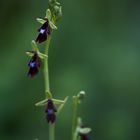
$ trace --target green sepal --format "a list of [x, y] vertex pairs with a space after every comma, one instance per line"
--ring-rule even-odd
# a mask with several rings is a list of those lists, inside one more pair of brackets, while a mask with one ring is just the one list
[[35, 41], [33, 40], [32, 39], [31, 43], [33, 51], [38, 52], [39, 50]]
[[79, 126], [78, 130], [80, 134], [89, 134], [92, 130], [92, 129], [88, 127], [84, 128], [80, 128]]
[[46, 18], [48, 19], [50, 27], [52, 28], [50, 29], [56, 30], [57, 28], [55, 24], [54, 25], [54, 20], [50, 9], [47, 9], [46, 14]]
[[64, 100], [52, 99], [53, 101], [56, 105], [60, 105], [66, 102]]
[[57, 26], [51, 21], [49, 21], [49, 26], [50, 24], [51, 29], [56, 30], [57, 28]]
[[[52, 98], [53, 99], [51, 99], [56, 106], [58, 110], [61, 110], [63, 106], [61, 105], [64, 105], [68, 98], [67, 96], [64, 100], [60, 100]], [[45, 106], [46, 105], [49, 98], [47, 98], [43, 100], [38, 102], [38, 103], [35, 104], [35, 106]]]
[[42, 59], [44, 59], [48, 58], [48, 56], [42, 53], [38, 52], [37, 52], [39, 57]]
[[30, 51], [27, 51], [26, 54], [30, 57], [34, 56], [32, 55], [34, 54]]
[[52, 16], [51, 10], [49, 9], [47, 9], [46, 12], [46, 18], [48, 18], [49, 22], [51, 20]]
[[68, 99], [68, 95], [63, 101], [63, 103], [61, 103], [59, 107], [57, 109], [57, 116], [63, 108]]
[[[41, 54], [38, 50], [38, 52], [35, 53], [37, 53], [39, 58], [41, 59], [45, 59], [49, 57], [48, 56], [42, 53]], [[30, 57], [32, 57], [34, 55], [34, 51], [27, 51], [26, 54]]]
[[40, 18], [36, 18], [36, 19], [39, 23], [44, 24], [46, 21], [45, 20]]
[[43, 100], [38, 102], [38, 103], [35, 104], [35, 106], [45, 106], [47, 103], [48, 99], [47, 98]]
[[[47, 9], [45, 18], [47, 18], [49, 22], [50, 27], [52, 28], [50, 29], [56, 30], [57, 28], [57, 27], [54, 23], [54, 18], [53, 20], [52, 14], [50, 10], [51, 9]], [[39, 18], [35, 19], [40, 23], [43, 24], [47, 21], [44, 19]]]

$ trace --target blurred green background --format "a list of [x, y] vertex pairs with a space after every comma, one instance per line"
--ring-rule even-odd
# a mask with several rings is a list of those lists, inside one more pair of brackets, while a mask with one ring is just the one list
[[[66, 95], [70, 97], [65, 107], [57, 119], [56, 132], [57, 140], [69, 140], [70, 135], [72, 108], [71, 97], [76, 94], [81, 90], [85, 90], [87, 94], [86, 98], [80, 108], [79, 114], [87, 125], [91, 126], [93, 130], [90, 136], [92, 140], [140, 140], [140, 63], [140, 1], [132, 0], [61, 0], [63, 7], [63, 17], [58, 25], [58, 30], [53, 33], [53, 37], [50, 48], [49, 59], [50, 74], [51, 90], [56, 98], [64, 99]], [[34, 20], [38, 17], [44, 17], [48, 1], [46, 0], [13, 0], [1, 0], [0, 9], [0, 62], [1, 66], [0, 71], [0, 140], [33, 140], [37, 138], [44, 140], [48, 139], [48, 124], [46, 123], [44, 109], [35, 107], [34, 104], [44, 98], [44, 81], [42, 71], [35, 78], [31, 79], [26, 76], [28, 71], [27, 64], [30, 58], [25, 55], [25, 51], [30, 50], [30, 41], [36, 38], [37, 34], [37, 30], [40, 25]], [[41, 44], [40, 48], [44, 49]]]

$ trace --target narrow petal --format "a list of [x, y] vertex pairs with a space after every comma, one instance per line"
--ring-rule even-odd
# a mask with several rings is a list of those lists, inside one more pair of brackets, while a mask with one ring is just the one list
[[46, 33], [42, 34], [40, 33], [37, 38], [36, 41], [36, 42], [41, 43], [47, 40], [47, 34]]

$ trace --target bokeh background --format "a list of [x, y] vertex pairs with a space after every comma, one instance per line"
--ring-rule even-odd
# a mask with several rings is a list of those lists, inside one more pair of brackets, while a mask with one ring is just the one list
[[[71, 134], [72, 100], [72, 96], [76, 94], [81, 90], [85, 90], [87, 94], [85, 99], [80, 107], [79, 114], [87, 125], [91, 126], [93, 130], [90, 136], [92, 140], [140, 140], [140, 81], [140, 1], [136, 0], [61, 0], [63, 7], [63, 17], [58, 25], [58, 30], [53, 33], [53, 37], [50, 48], [49, 56], [50, 78], [51, 90], [56, 98], [64, 99], [66, 95], [69, 96], [69, 100], [61, 113], [57, 118], [56, 133], [57, 140], [70, 140]], [[44, 85], [42, 69], [36, 78], [31, 79], [27, 77], [29, 57], [25, 55], [25, 51], [32, 49], [29, 42], [37, 37], [37, 29], [40, 25], [35, 21], [36, 17], [44, 17], [48, 1], [46, 0], [13, 0], [1, 0], [0, 9], [0, 90], [0, 140], [33, 140], [37, 138], [44, 140], [48, 139], [48, 124], [46, 123], [44, 109], [35, 107], [34, 104], [44, 98]], [[39, 47], [43, 50], [43, 44]]]

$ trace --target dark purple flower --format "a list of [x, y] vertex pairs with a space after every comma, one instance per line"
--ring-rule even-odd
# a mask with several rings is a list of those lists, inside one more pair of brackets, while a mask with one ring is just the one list
[[40, 60], [36, 52], [32, 52], [33, 54], [32, 58], [31, 59], [28, 64], [29, 69], [28, 76], [32, 77], [36, 75], [38, 73], [40, 65]]
[[38, 29], [39, 34], [36, 40], [36, 42], [41, 43], [47, 40], [47, 38], [50, 33], [50, 28], [49, 24], [48, 19], [44, 19], [47, 21]]
[[[79, 132], [80, 140], [89, 140], [88, 134], [89, 134], [89, 132], [87, 133], [83, 133]], [[79, 126], [82, 128], [80, 129], [83, 129], [87, 127], [84, 125]]]
[[88, 136], [86, 135], [88, 134], [79, 134], [80, 136], [80, 140], [89, 140]]
[[55, 111], [56, 113], [57, 111], [52, 100], [50, 99], [48, 99], [47, 104], [47, 108], [46, 106], [45, 112], [47, 113], [46, 118], [48, 122], [49, 124], [49, 122], [54, 123], [56, 119]]

